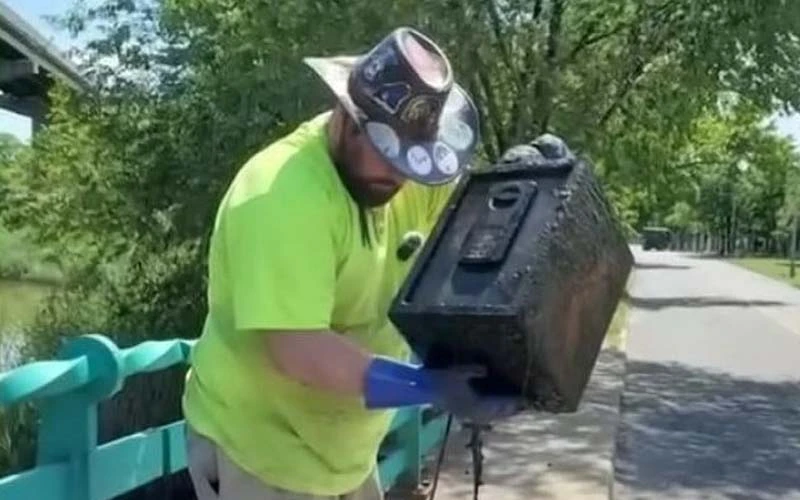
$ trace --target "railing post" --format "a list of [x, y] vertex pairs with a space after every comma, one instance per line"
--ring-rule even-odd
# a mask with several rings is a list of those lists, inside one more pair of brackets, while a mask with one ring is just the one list
[[37, 460], [38, 465], [69, 462], [71, 474], [66, 498], [72, 500], [100, 500], [92, 490], [90, 463], [91, 452], [97, 447], [98, 425], [98, 402], [116, 393], [122, 386], [122, 361], [117, 347], [108, 339], [99, 335], [87, 335], [68, 340], [57, 356], [62, 359], [86, 358], [89, 384], [74, 392], [45, 399], [41, 406], [41, 422], [39, 430]]
[[405, 462], [406, 466], [404, 472], [398, 479], [398, 485], [411, 494], [420, 488], [421, 482], [422, 456], [422, 444], [421, 435], [423, 410], [420, 408], [414, 411], [410, 420], [396, 430], [397, 439], [405, 456]]

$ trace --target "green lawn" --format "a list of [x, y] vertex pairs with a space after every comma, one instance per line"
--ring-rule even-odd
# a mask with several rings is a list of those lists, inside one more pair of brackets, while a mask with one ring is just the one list
[[605, 341], [606, 346], [619, 350], [625, 351], [625, 338], [627, 331], [628, 309], [629, 307], [627, 301], [623, 298], [620, 302], [616, 311], [613, 317], [606, 336]]
[[0, 282], [5, 280], [32, 281], [56, 284], [62, 280], [62, 274], [57, 264], [46, 259], [46, 254], [31, 244], [24, 231], [10, 232], [0, 225]]
[[769, 277], [780, 280], [800, 288], [800, 262], [796, 262], [796, 274], [793, 280], [789, 276], [789, 263], [788, 259], [771, 258], [741, 258], [730, 260], [734, 263], [751, 270]]

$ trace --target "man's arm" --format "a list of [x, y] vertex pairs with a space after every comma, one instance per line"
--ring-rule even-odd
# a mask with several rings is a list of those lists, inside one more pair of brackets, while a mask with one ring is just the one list
[[[357, 397], [364, 393], [366, 370], [372, 359], [367, 352], [346, 336], [330, 330], [330, 318], [335, 290], [336, 250], [334, 244], [334, 210], [327, 203], [326, 194], [315, 185], [294, 177], [296, 170], [289, 170], [272, 180], [254, 179], [258, 186], [269, 186], [268, 190], [241, 189], [234, 191], [224, 213], [221, 235], [224, 241], [230, 280], [235, 322], [238, 330], [256, 332], [260, 336], [264, 360], [286, 376], [310, 387], [339, 394]], [[303, 182], [303, 197], [298, 196], [297, 182]]]
[[[298, 382], [329, 392], [363, 399], [365, 407], [375, 409], [434, 403], [452, 399], [447, 391], [459, 390], [468, 402], [465, 407], [473, 406], [472, 394], [463, 380], [453, 381], [441, 374], [405, 363], [369, 354], [346, 336], [330, 330], [331, 313], [333, 309], [336, 277], [335, 212], [328, 203], [327, 194], [308, 184], [306, 178], [295, 179], [296, 168], [273, 178], [260, 179], [258, 175], [265, 172], [257, 170], [248, 184], [233, 189], [220, 219], [218, 236], [224, 248], [236, 329], [240, 331], [260, 332], [262, 340], [264, 361]], [[303, 196], [298, 196], [298, 187], [291, 184], [303, 181]]]
[[396, 408], [401, 406], [427, 404], [437, 401], [441, 395], [441, 388], [431, 371], [399, 361], [372, 355], [344, 336], [328, 330], [306, 331], [271, 331], [265, 336], [267, 350], [273, 364], [285, 375], [301, 383], [315, 388], [344, 396], [361, 398], [366, 408]]
[[271, 331], [266, 337], [267, 349], [273, 362], [281, 372], [299, 382], [315, 388], [348, 397], [361, 398], [366, 408], [378, 409], [435, 403], [440, 399], [444, 388], [432, 372], [423, 368], [387, 358], [371, 355], [344, 336], [331, 331]]
[[469, 385], [471, 379], [486, 375], [482, 367], [455, 367], [450, 370], [431, 370], [376, 356], [371, 356], [345, 337], [330, 331], [274, 331], [267, 335], [267, 347], [275, 363], [282, 372], [300, 382], [319, 389], [348, 396], [362, 397], [365, 407], [375, 409], [395, 408], [411, 405], [437, 404], [441, 408], [462, 418], [478, 422], [486, 422], [514, 415], [523, 409], [522, 401], [513, 397], [479, 397]]
[[292, 331], [269, 331], [264, 334], [267, 353], [272, 363], [285, 375], [303, 384], [319, 390], [334, 392], [346, 396], [360, 396], [364, 394], [365, 380], [372, 356], [354, 342], [346, 337], [330, 330], [294, 330]]

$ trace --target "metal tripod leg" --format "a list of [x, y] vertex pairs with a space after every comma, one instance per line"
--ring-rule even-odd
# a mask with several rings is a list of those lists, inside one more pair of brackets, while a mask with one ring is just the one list
[[[482, 449], [483, 445], [482, 432], [491, 430], [491, 426], [487, 424], [479, 424], [468, 422], [463, 422], [463, 428], [470, 430], [470, 440], [466, 446], [471, 449], [473, 472], [473, 500], [478, 500], [479, 487], [483, 484], [482, 479], [483, 456]], [[430, 494], [430, 500], [434, 499], [438, 483], [439, 476], [452, 421], [453, 418], [451, 414], [448, 418], [443, 442], [440, 449], [436, 466], [434, 472], [433, 485]]]
[[483, 445], [482, 432], [491, 430], [491, 426], [487, 424], [480, 424], [465, 422], [462, 426], [470, 430], [470, 440], [466, 447], [471, 449], [473, 472], [473, 500], [478, 500], [478, 496], [479, 488], [483, 483], [482, 479], [483, 461], [484, 456], [482, 450]]

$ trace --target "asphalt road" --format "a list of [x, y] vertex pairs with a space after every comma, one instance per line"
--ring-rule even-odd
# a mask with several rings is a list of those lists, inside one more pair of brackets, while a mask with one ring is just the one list
[[643, 252], [635, 247], [636, 265], [629, 290], [631, 309], [627, 348], [628, 359], [615, 464], [614, 498], [622, 499], [800, 499], [800, 290], [715, 259], [665, 252]]

